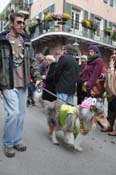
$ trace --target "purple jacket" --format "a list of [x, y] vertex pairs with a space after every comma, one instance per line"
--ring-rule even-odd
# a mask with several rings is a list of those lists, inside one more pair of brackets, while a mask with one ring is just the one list
[[83, 68], [80, 75], [80, 80], [84, 82], [86, 81], [87, 83], [87, 88], [90, 89], [94, 86], [97, 80], [100, 76], [102, 68], [104, 65], [102, 58], [98, 58], [96, 59], [83, 67]]

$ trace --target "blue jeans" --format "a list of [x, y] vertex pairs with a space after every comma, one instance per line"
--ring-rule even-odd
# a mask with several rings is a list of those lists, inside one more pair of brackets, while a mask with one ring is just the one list
[[74, 105], [74, 95], [70, 95], [62, 93], [57, 93], [57, 97], [58, 99], [63, 101], [68, 104]]
[[13, 88], [15, 89], [7, 90], [9, 89], [3, 90], [3, 100], [4, 108], [7, 114], [6, 113], [6, 118], [4, 128], [3, 140], [3, 144], [5, 147], [9, 147], [9, 148], [14, 146], [15, 145], [19, 144], [22, 139], [23, 125], [25, 112], [26, 108], [27, 94], [27, 88]]

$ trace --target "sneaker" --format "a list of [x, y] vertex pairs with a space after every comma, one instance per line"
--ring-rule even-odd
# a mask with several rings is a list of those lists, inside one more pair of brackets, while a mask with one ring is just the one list
[[16, 144], [18, 145], [14, 145], [13, 148], [16, 149], [16, 150], [21, 152], [26, 151], [27, 147], [25, 145], [21, 144]]
[[4, 147], [4, 152], [5, 156], [11, 158], [15, 156], [15, 152], [13, 148], [11, 147], [12, 148]]

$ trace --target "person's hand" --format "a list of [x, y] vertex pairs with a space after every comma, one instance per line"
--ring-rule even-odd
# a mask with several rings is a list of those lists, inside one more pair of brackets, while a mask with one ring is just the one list
[[35, 87], [37, 87], [41, 84], [41, 80], [37, 80], [35, 83]]
[[85, 82], [82, 86], [82, 91], [87, 92], [87, 82]]

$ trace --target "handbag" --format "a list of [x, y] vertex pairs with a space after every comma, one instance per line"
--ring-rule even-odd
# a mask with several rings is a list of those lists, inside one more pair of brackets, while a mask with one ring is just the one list
[[104, 78], [100, 78], [99, 80], [98, 78], [95, 84], [91, 90], [90, 93], [92, 97], [101, 97], [105, 90], [104, 84], [105, 80]]
[[110, 97], [114, 95], [115, 97], [116, 95], [116, 72], [115, 65], [115, 61], [113, 61], [113, 58], [110, 63], [110, 66], [107, 71], [106, 76], [105, 85], [106, 91], [108, 95], [108, 97]]

